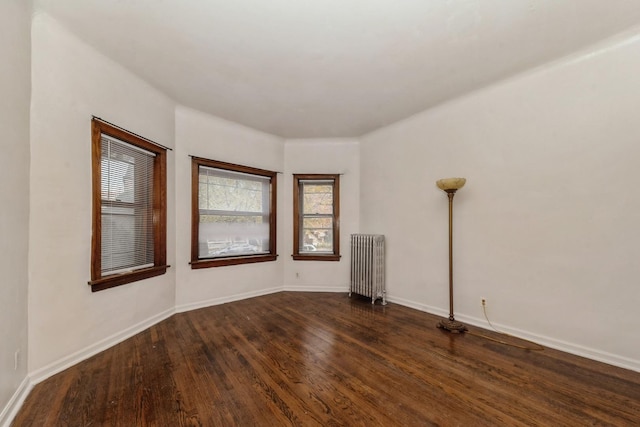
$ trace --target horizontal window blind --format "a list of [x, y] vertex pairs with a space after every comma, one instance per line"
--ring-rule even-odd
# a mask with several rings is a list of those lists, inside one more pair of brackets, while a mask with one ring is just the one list
[[100, 165], [101, 177], [101, 271], [103, 276], [131, 271], [154, 266], [153, 186], [154, 176], [154, 153], [105, 135], [101, 136], [101, 161]]

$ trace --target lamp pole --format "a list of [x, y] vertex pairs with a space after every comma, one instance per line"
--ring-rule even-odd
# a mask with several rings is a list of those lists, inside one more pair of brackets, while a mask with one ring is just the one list
[[436, 181], [438, 187], [447, 193], [449, 204], [449, 318], [441, 320], [437, 325], [437, 327], [453, 333], [460, 333], [468, 330], [466, 326], [460, 322], [456, 321], [454, 316], [453, 277], [453, 201], [456, 191], [464, 186], [466, 179], [462, 178], [449, 178]]

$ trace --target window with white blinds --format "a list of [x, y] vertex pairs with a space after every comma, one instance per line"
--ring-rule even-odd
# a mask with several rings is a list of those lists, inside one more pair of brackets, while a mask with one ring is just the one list
[[110, 124], [94, 119], [92, 123], [93, 222], [91, 278], [92, 291], [100, 290], [163, 274], [166, 270], [166, 149]]
[[248, 167], [193, 157], [193, 174], [192, 259], [191, 264], [192, 268], [199, 268], [275, 260], [275, 227], [276, 173]]
[[102, 276], [131, 271], [138, 269], [152, 267], [154, 263], [153, 202], [153, 167], [155, 154], [103, 134], [101, 141], [101, 257], [102, 261], [101, 270]]

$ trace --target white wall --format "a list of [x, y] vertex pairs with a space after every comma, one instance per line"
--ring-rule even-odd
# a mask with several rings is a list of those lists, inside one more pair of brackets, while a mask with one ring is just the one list
[[283, 230], [285, 226], [280, 208], [283, 204], [282, 174], [278, 174], [277, 181], [278, 200], [277, 207], [277, 251], [279, 255], [278, 261], [192, 270], [189, 265], [190, 257], [191, 219], [191, 160], [190, 156], [194, 156], [275, 171], [282, 172], [284, 159], [284, 142], [281, 138], [244, 127], [238, 124], [183, 107], [178, 107], [175, 112], [176, 124], [176, 180], [177, 196], [176, 200], [177, 260], [176, 264], [177, 276], [176, 309], [182, 311], [282, 290], [283, 262]]
[[[355, 139], [295, 139], [285, 141], [284, 205], [285, 233], [282, 255], [285, 259], [284, 285], [287, 290], [310, 291], [348, 291], [350, 274], [349, 265], [350, 260], [349, 245], [350, 233], [358, 233], [359, 221], [360, 164], [359, 155], [359, 142]], [[327, 174], [341, 174], [340, 179], [340, 247], [342, 258], [339, 262], [317, 261], [294, 261], [291, 257], [293, 250], [293, 175], [302, 173]]]
[[[11, 407], [12, 398], [20, 394], [27, 372], [27, 313], [29, 214], [29, 116], [30, 94], [30, 3], [22, 0], [0, 1], [0, 101], [0, 196], [0, 270], [2, 277], [0, 288], [0, 426]], [[19, 351], [19, 366], [14, 370], [14, 354]]]
[[452, 176], [467, 177], [467, 184], [455, 197], [454, 219], [455, 295], [457, 319], [483, 324], [480, 298], [487, 297], [490, 320], [512, 332], [583, 355], [640, 371], [640, 346], [632, 336], [640, 327], [640, 261], [640, 230], [637, 219], [640, 208], [640, 193], [635, 185], [640, 181], [640, 117], [640, 33], [623, 36], [580, 54], [459, 99], [363, 137], [361, 144], [361, 230], [382, 232], [388, 235], [388, 298], [441, 314], [448, 312], [447, 197], [434, 184], [437, 179]]
[[31, 193], [30, 243], [29, 270], [29, 370], [35, 381], [117, 341], [172, 313], [175, 302], [175, 240], [174, 153], [168, 154], [168, 263], [172, 266], [165, 275], [94, 293], [87, 284], [90, 277], [91, 217], [91, 116], [95, 115], [167, 146], [173, 146], [174, 132], [174, 102], [78, 39], [45, 14], [35, 16], [32, 25]]
[[[455, 233], [456, 309], [459, 319], [483, 325], [480, 298], [488, 298], [490, 319], [507, 330], [579, 354], [640, 370], [640, 350], [628, 334], [640, 327], [637, 255], [640, 232], [634, 221], [640, 198], [632, 186], [640, 177], [636, 162], [640, 126], [636, 107], [640, 100], [640, 36], [629, 36], [433, 109], [357, 140], [286, 140], [180, 106], [65, 30], [45, 14], [34, 17], [29, 50], [29, 4], [13, 0], [0, 8], [0, 50], [7, 59], [0, 66], [0, 121], [5, 155], [0, 158], [2, 218], [1, 262], [6, 284], [0, 288], [0, 408], [24, 386], [25, 366], [13, 371], [13, 352], [29, 353], [28, 370], [35, 382], [179, 310], [185, 310], [285, 289], [346, 291], [348, 287], [348, 237], [355, 231], [387, 234], [389, 299], [443, 315], [447, 308], [447, 197], [433, 185], [437, 178], [466, 175], [469, 184], [456, 196]], [[89, 289], [91, 222], [90, 116], [94, 114], [173, 148], [168, 163], [168, 260], [172, 266], [166, 275], [96, 293]], [[278, 262], [190, 270], [190, 155], [280, 171], [278, 178]], [[292, 173], [341, 173], [341, 262], [292, 261]], [[31, 51], [31, 124], [29, 129], [29, 58]], [[26, 280], [29, 284], [27, 344]]]

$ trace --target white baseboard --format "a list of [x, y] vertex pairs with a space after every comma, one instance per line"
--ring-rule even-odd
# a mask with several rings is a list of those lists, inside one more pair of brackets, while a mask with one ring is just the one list
[[[533, 333], [493, 322], [492, 323], [498, 331], [533, 342], [537, 343], [543, 346], [551, 348], [575, 355], [633, 371], [640, 372], [640, 361], [587, 347], [574, 343], [553, 338], [546, 336]], [[476, 318], [462, 315], [455, 317], [465, 323], [487, 329], [492, 329], [485, 319]]]
[[[34, 385], [84, 360], [129, 338], [178, 312], [184, 312], [206, 307], [284, 291], [311, 292], [348, 292], [348, 288], [338, 287], [315, 286], [311, 287], [294, 286], [273, 288], [192, 303], [182, 304], [151, 317], [135, 325], [37, 370], [32, 372], [25, 378], [8, 403], [0, 414], [0, 427], [8, 427]], [[508, 334], [565, 352], [634, 371], [640, 372], [640, 361], [628, 358], [540, 335], [502, 325], [496, 324], [496, 328]], [[387, 301], [443, 317], [448, 317], [448, 312], [437, 307], [431, 306], [392, 296], [387, 296]], [[488, 329], [488, 323], [483, 319], [458, 314], [457, 319], [468, 324]]]
[[33, 385], [30, 380], [29, 376], [26, 376], [14, 394], [5, 407], [0, 413], [0, 427], [9, 427], [15, 416], [33, 387]]
[[391, 296], [387, 293], [387, 301], [401, 305], [421, 311], [440, 316], [448, 316], [448, 312], [436, 307], [423, 304], [397, 297]]
[[228, 296], [190, 303], [176, 305], [175, 312], [180, 313], [198, 309], [246, 299], [283, 291], [283, 287], [278, 287], [276, 288], [272, 288], [249, 292], [240, 294], [236, 294]]
[[[125, 330], [104, 339], [83, 349], [79, 350], [46, 366], [34, 371], [29, 374], [30, 383], [34, 385], [66, 369], [143, 331], [153, 325], [161, 321], [166, 319], [175, 313], [189, 311], [197, 309], [274, 293], [283, 291], [283, 287], [277, 287], [239, 294], [192, 303], [179, 305], [149, 318]], [[313, 288], [296, 289], [300, 291], [345, 292], [347, 289], [326, 287], [319, 287]]]
[[112, 335], [85, 348], [75, 352], [44, 367], [30, 373], [31, 383], [34, 385], [82, 361], [127, 339], [143, 331], [151, 326], [164, 320], [176, 313], [174, 309], [170, 308], [122, 331]]
[[[493, 323], [496, 329], [507, 334], [530, 341], [551, 348], [611, 365], [638, 372], [640, 372], [640, 360], [636, 360], [582, 346], [577, 344], [564, 341], [537, 334], [500, 324]], [[388, 301], [443, 317], [448, 317], [448, 311], [435, 307], [395, 297], [387, 297]], [[464, 323], [487, 329], [492, 329], [485, 319], [456, 314], [456, 319]]]
[[335, 286], [330, 287], [326, 286], [285, 286], [283, 290], [285, 291], [302, 292], [323, 292], [342, 293], [342, 292], [346, 293], [350, 292], [348, 286], [343, 287]]
[[180, 313], [198, 309], [227, 303], [246, 299], [284, 291], [305, 292], [332, 292], [336, 293], [343, 292], [348, 293], [348, 287], [306, 286], [286, 286], [282, 287], [271, 288], [239, 294], [238, 294], [191, 303], [180, 304], [176, 306], [176, 313]]

